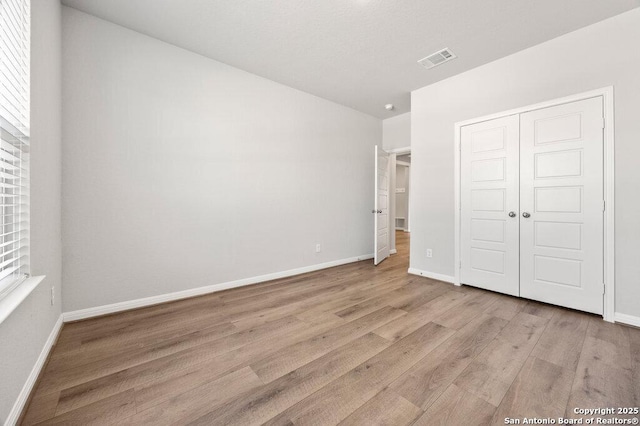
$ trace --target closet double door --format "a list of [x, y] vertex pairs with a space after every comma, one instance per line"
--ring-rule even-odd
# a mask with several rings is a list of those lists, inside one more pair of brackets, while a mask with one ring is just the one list
[[603, 97], [588, 99], [469, 125], [461, 128], [460, 246], [461, 252], [460, 278], [461, 283], [503, 293], [599, 314], [603, 313], [603, 241], [604, 197], [603, 182]]

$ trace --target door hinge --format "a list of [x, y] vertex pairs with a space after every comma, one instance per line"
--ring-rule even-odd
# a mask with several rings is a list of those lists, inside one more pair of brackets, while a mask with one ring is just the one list
[[604, 117], [602, 117], [601, 120], [601, 127], [603, 130], [606, 126], [606, 122]]
[[460, 260], [459, 265], [459, 269], [462, 269], [462, 263]]
[[603, 283], [602, 286], [602, 293], [603, 295], [606, 294], [606, 284]]
[[602, 200], [602, 211], [605, 212], [606, 210], [606, 201], [604, 200]]

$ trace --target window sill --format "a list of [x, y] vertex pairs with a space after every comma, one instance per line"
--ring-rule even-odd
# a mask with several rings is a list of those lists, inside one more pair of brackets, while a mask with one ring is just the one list
[[0, 302], [0, 324], [3, 323], [6, 318], [10, 316], [13, 311], [17, 308], [42, 281], [46, 277], [43, 275], [37, 276], [30, 277], [25, 280], [17, 287], [3, 298]]

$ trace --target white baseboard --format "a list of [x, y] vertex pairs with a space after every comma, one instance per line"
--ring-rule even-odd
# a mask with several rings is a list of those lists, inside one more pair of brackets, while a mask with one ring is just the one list
[[46, 362], [50, 351], [56, 340], [63, 324], [63, 315], [60, 315], [53, 328], [43, 348], [24, 385], [5, 422], [5, 426], [14, 425], [17, 423], [36, 382], [40, 373]]
[[409, 268], [408, 273], [410, 274], [422, 276], [441, 281], [451, 283], [453, 284], [455, 281], [455, 277], [442, 274], [435, 273], [414, 268]]
[[390, 254], [395, 254], [397, 253], [397, 249], [391, 249], [390, 252]]
[[240, 287], [292, 276], [324, 269], [373, 258], [373, 254], [366, 254], [364, 255], [342, 259], [324, 263], [253, 277], [186, 290], [122, 302], [90, 308], [67, 312], [63, 313], [64, 322], [75, 321], [132, 309], [149, 306], [171, 301], [207, 294], [233, 288]]
[[637, 327], [640, 327], [640, 317], [635, 316], [626, 314], [619, 313], [615, 313], [614, 318], [615, 322], [619, 323], [623, 323], [629, 325]]

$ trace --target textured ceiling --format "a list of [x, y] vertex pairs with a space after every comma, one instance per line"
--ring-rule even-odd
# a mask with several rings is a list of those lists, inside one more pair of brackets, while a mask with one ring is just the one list
[[[63, 4], [227, 64], [381, 118], [387, 118], [410, 110], [410, 91], [639, 6], [639, 0], [181, 0], [63, 0]], [[448, 46], [459, 58], [431, 70], [422, 69], [415, 61]], [[383, 108], [386, 103], [393, 103], [397, 108], [389, 113]]]

